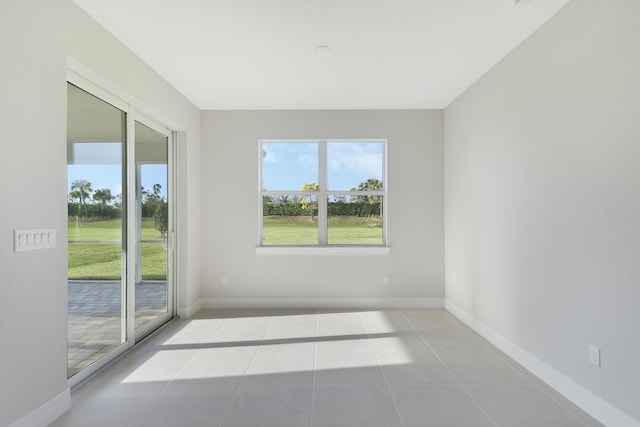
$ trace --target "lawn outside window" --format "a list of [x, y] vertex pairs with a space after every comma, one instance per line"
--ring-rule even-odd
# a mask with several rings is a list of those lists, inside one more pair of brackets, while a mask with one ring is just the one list
[[369, 253], [388, 253], [386, 230], [387, 210], [386, 187], [386, 139], [362, 140], [259, 140], [259, 234], [258, 254], [262, 248], [278, 249], [269, 252], [273, 254], [290, 252], [286, 248], [295, 248], [295, 253], [325, 253], [327, 248], [338, 248], [336, 254], [344, 254], [351, 248], [379, 249]]

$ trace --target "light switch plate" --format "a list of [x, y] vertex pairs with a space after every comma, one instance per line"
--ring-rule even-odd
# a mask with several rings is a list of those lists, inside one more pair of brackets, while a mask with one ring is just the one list
[[56, 247], [56, 229], [30, 229], [28, 230], [14, 230], [14, 248], [15, 252], [19, 252], [40, 249], [52, 248]]

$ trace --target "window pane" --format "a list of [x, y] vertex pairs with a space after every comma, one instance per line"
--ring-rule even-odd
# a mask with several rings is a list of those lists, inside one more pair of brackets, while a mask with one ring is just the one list
[[301, 190], [305, 184], [318, 183], [318, 143], [302, 143], [292, 142], [288, 143], [274, 142], [262, 143], [262, 163], [263, 167], [262, 190], [273, 191]]
[[125, 329], [126, 315], [126, 286], [123, 267], [124, 246], [123, 235], [123, 226], [126, 222], [126, 213], [123, 209], [123, 188], [127, 187], [123, 176], [124, 168], [124, 150], [126, 142], [125, 112], [68, 83], [67, 163], [68, 255], [68, 355], [67, 376], [71, 377], [109, 353], [126, 341]]
[[376, 190], [382, 190], [383, 162], [384, 143], [380, 142], [328, 142], [327, 147], [327, 158], [328, 190], [335, 191]]
[[136, 120], [135, 127], [136, 195], [136, 199], [139, 203], [136, 228], [137, 242], [135, 282], [135, 331], [139, 330], [150, 322], [169, 313], [169, 298], [167, 272], [170, 253], [167, 249], [169, 222], [168, 165], [168, 137], [137, 121]]
[[382, 196], [329, 196], [328, 201], [328, 244], [335, 245], [383, 245]]
[[304, 197], [288, 195], [284, 196], [263, 196], [263, 245], [318, 245], [317, 196], [306, 196]]

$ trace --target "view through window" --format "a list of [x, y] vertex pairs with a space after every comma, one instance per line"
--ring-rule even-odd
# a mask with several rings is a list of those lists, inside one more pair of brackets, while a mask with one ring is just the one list
[[260, 230], [260, 241], [262, 246], [386, 246], [385, 230], [386, 192], [386, 140], [275, 141], [265, 140], [260, 142], [260, 203], [261, 207]]

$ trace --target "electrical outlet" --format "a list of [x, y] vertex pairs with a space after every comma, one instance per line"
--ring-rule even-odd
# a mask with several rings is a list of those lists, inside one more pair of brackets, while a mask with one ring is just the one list
[[589, 356], [591, 364], [600, 367], [600, 349], [592, 345], [590, 345], [589, 350]]
[[389, 285], [390, 283], [390, 277], [388, 275], [384, 275], [383, 278], [383, 285]]
[[228, 285], [229, 281], [229, 279], [228, 275], [221, 275], [220, 278], [221, 284], [224, 285]]

